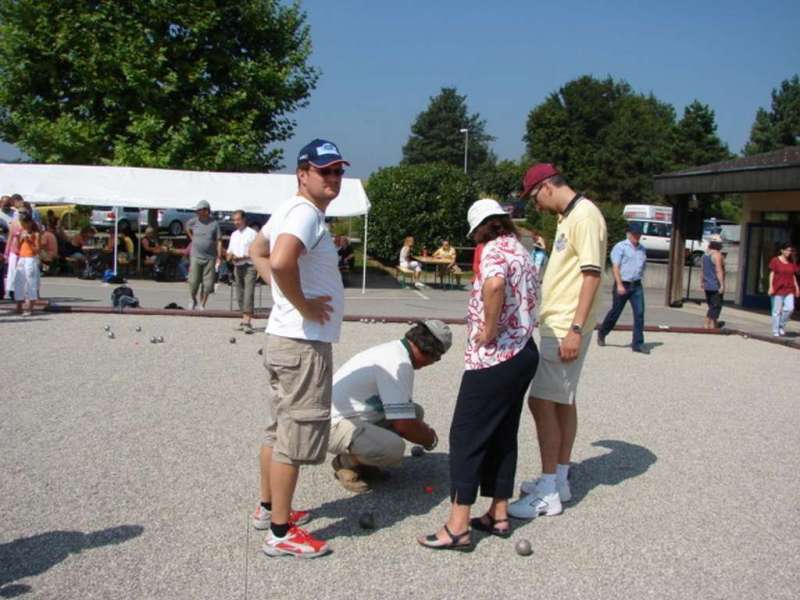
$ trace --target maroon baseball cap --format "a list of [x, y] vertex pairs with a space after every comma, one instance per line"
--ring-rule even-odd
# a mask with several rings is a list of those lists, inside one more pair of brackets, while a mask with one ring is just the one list
[[537, 163], [528, 169], [523, 179], [523, 189], [521, 198], [526, 199], [533, 188], [543, 181], [554, 176], [560, 175], [559, 171], [550, 163]]

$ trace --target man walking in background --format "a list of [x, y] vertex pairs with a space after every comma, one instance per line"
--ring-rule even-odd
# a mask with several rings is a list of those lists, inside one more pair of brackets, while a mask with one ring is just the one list
[[626, 239], [617, 243], [612, 250], [611, 254], [612, 270], [614, 279], [612, 308], [608, 312], [599, 329], [597, 342], [600, 347], [605, 346], [605, 338], [615, 326], [627, 302], [630, 301], [634, 317], [633, 326], [632, 351], [645, 354], [644, 345], [644, 319], [645, 301], [642, 281], [646, 266], [646, 249], [639, 243], [642, 233], [642, 227], [640, 223], [634, 222], [628, 225], [626, 231]]
[[197, 295], [200, 290], [200, 308], [205, 309], [210, 294], [214, 291], [216, 268], [223, 255], [221, 232], [218, 222], [211, 217], [209, 203], [203, 199], [196, 206], [196, 216], [187, 221], [185, 226], [186, 232], [191, 241], [189, 284], [192, 310], [197, 309], [198, 305]]
[[237, 329], [247, 334], [253, 334], [252, 319], [253, 315], [255, 284], [258, 276], [249, 254], [249, 249], [257, 234], [253, 229], [247, 226], [245, 211], [238, 210], [233, 213], [233, 222], [236, 228], [230, 238], [226, 255], [227, 260], [233, 262], [234, 274], [234, 283], [239, 310], [242, 312], [242, 319]]

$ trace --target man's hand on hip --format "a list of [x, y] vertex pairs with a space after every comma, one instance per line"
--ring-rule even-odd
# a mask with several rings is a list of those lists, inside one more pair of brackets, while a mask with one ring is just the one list
[[300, 310], [301, 314], [305, 319], [319, 323], [324, 325], [330, 319], [330, 315], [333, 311], [333, 307], [328, 303], [333, 299], [329, 296], [320, 296], [322, 297], [307, 298], [304, 307]]

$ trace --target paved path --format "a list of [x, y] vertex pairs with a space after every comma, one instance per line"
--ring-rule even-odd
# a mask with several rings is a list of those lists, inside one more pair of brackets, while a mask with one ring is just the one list
[[[330, 540], [335, 553], [319, 560], [269, 559], [258, 551], [262, 535], [249, 529], [248, 516], [257, 499], [257, 449], [263, 418], [264, 373], [257, 350], [264, 336], [237, 336], [237, 344], [229, 344], [235, 319], [44, 314], [25, 319], [0, 314], [5, 382], [0, 411], [0, 596], [44, 599], [413, 598], [617, 598], [792, 599], [800, 596], [800, 515], [796, 507], [800, 481], [794, 475], [800, 443], [800, 414], [792, 376], [797, 370], [797, 351], [738, 337], [653, 333], [651, 355], [636, 355], [623, 347], [590, 348], [579, 396], [581, 420], [573, 466], [573, 502], [562, 516], [516, 524], [511, 540], [481, 537], [472, 555], [437, 554], [417, 546], [413, 536], [435, 530], [447, 511], [447, 433], [462, 368], [463, 327], [455, 327], [454, 349], [440, 363], [418, 372], [415, 395], [443, 440], [439, 450], [420, 459], [407, 458], [387, 482], [368, 495], [353, 497], [337, 485], [327, 464], [303, 470], [296, 505], [315, 511], [310, 528]], [[402, 335], [405, 325], [347, 323], [334, 353], [337, 365], [364, 348]], [[526, 413], [520, 434], [519, 476], [529, 477], [539, 470], [532, 421]], [[513, 552], [514, 542], [524, 538], [533, 542], [534, 556], [522, 559]], [[374, 512], [377, 530], [360, 531], [356, 518], [365, 511]], [[147, 344], [149, 335], [164, 335], [165, 344]], [[108, 340], [102, 326], [111, 324], [117, 339]]]

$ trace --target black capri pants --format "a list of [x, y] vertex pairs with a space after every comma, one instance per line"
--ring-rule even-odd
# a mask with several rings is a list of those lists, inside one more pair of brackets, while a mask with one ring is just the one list
[[464, 371], [449, 436], [450, 453], [451, 501], [461, 505], [470, 505], [475, 502], [479, 486], [482, 496], [505, 499], [513, 497], [518, 447], [518, 429], [526, 392], [538, 366], [539, 352], [532, 338], [524, 348], [512, 358], [494, 366], [483, 369]]
[[707, 318], [715, 320], [719, 318], [722, 308], [723, 296], [717, 291], [706, 291], [705, 293], [708, 305]]

